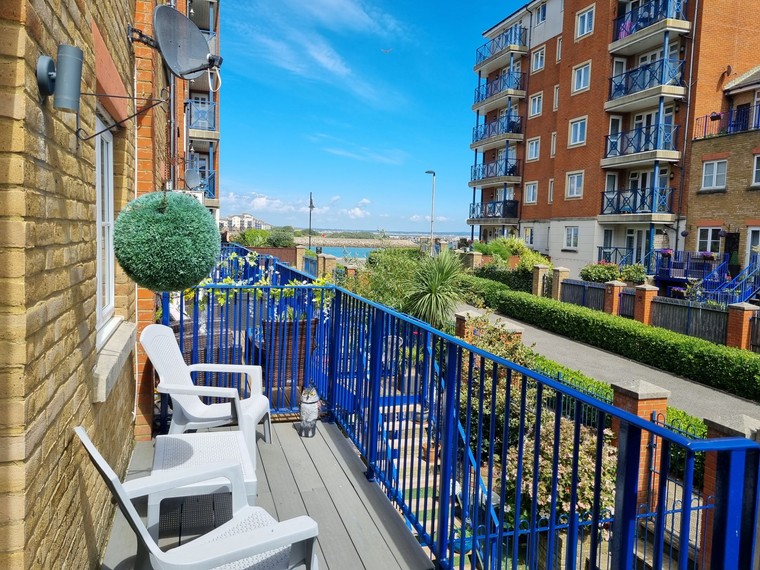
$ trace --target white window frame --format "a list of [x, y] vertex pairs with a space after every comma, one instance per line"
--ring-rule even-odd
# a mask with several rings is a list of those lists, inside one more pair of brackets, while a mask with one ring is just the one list
[[[565, 198], [570, 199], [575, 199], [582, 198], [583, 194], [583, 187], [585, 175], [585, 171], [582, 170], [578, 171], [568, 172], [566, 175], [566, 183]], [[576, 183], [580, 179], [580, 184]]]
[[553, 178], [551, 178], [548, 182], [548, 186], [547, 201], [549, 204], [553, 203], [555, 182]]
[[530, 118], [542, 115], [543, 99], [543, 92], [541, 91], [531, 96], [529, 100], [529, 111], [528, 115]]
[[[573, 95], [590, 90], [591, 76], [591, 61], [589, 60], [573, 67], [572, 78], [572, 90], [571, 95]], [[580, 79], [580, 85], [578, 84]]]
[[579, 39], [593, 33], [594, 29], [595, 11], [595, 5], [592, 5], [583, 11], [579, 11], [576, 17], [576, 31], [575, 38]]
[[535, 232], [534, 228], [532, 226], [528, 227], [524, 227], [524, 241], [526, 245], [533, 245], [534, 243], [534, 236]]
[[[588, 126], [587, 116], [569, 120], [568, 135], [568, 147], [582, 146], [585, 145], [587, 140]], [[582, 133], [582, 139], [580, 136]]]
[[556, 154], [557, 131], [551, 133], [550, 152], [550, 157], [554, 157]]
[[[703, 162], [702, 182], [701, 190], [726, 189], [727, 169], [727, 161], [723, 159], [721, 160], [713, 160]], [[723, 170], [722, 175], [718, 172], [722, 164]], [[720, 179], [722, 176], [722, 185]]]
[[536, 181], [525, 182], [524, 189], [524, 203], [529, 204], [536, 204], [538, 195], [538, 182]]
[[560, 85], [558, 84], [554, 86], [553, 97], [553, 109], [554, 111], [558, 110], [559, 104], [559, 99]]
[[526, 161], [537, 161], [540, 157], [540, 142], [541, 136], [530, 139], [527, 140], [527, 146]]
[[579, 226], [565, 226], [564, 249], [578, 250], [579, 234]]
[[698, 227], [697, 246], [698, 251], [707, 251], [715, 253], [720, 253], [720, 235], [721, 227]]
[[544, 23], [546, 20], [547, 4], [544, 2], [536, 8], [535, 17], [536, 15], [536, 21], [535, 26], [537, 26]]
[[95, 137], [96, 179], [96, 348], [101, 348], [115, 329], [118, 322], [114, 322], [115, 306], [115, 264], [113, 234], [114, 218], [114, 181], [113, 136], [101, 119], [96, 116], [96, 132], [100, 133]]
[[756, 187], [760, 187], [760, 154], [754, 156], [753, 171], [752, 183], [751, 186]]
[[531, 73], [534, 73], [543, 70], [545, 66], [545, 46], [541, 46], [533, 51], [531, 57]]
[[561, 61], [562, 55], [562, 37], [558, 35], [557, 39], [556, 48], [556, 60], [557, 62]]

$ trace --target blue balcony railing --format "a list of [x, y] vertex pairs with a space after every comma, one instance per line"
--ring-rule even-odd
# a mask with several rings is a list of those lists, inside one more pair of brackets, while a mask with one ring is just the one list
[[655, 255], [655, 277], [662, 280], [686, 282], [690, 280], [711, 281], [718, 272], [723, 273], [727, 270], [728, 258], [726, 254], [703, 252], [693, 252], [680, 250], [672, 251], [656, 250]]
[[[326, 419], [337, 423], [354, 445], [365, 464], [367, 477], [376, 482], [441, 568], [635, 568], [643, 561], [653, 568], [681, 567], [750, 568], [755, 553], [760, 445], [745, 438], [693, 439], [664, 425], [641, 418], [561, 381], [518, 365], [336, 286], [314, 286], [304, 273], [295, 277], [305, 285], [284, 285], [297, 273], [280, 263], [269, 267], [269, 285], [205, 285], [187, 294], [164, 294], [163, 319], [173, 326], [189, 362], [244, 362], [263, 366], [265, 392], [275, 416], [297, 413], [300, 387], [313, 384], [320, 395]], [[247, 389], [235, 374], [199, 375], [196, 383]], [[696, 466], [706, 454], [713, 454], [720, 467], [702, 478]], [[170, 313], [181, 315], [177, 323], [169, 323]], [[645, 442], [656, 442], [657, 453], [652, 452]]]
[[676, 139], [679, 125], [656, 125], [645, 127], [641, 127], [628, 131], [605, 136], [606, 144], [605, 158], [620, 156], [655, 150], [676, 150]]
[[613, 20], [613, 41], [625, 38], [658, 22], [667, 19], [686, 20], [686, 0], [651, 0]]
[[478, 65], [487, 59], [503, 51], [510, 46], [527, 46], [527, 30], [525, 27], [517, 26], [505, 31], [495, 38], [487, 42], [476, 51], [476, 65]]
[[188, 124], [189, 128], [193, 129], [213, 131], [216, 130], [215, 113], [216, 104], [212, 102], [208, 102], [188, 101]]
[[658, 213], [673, 213], [672, 204], [673, 188], [633, 188], [602, 192], [602, 207], [601, 214], [635, 214]]
[[724, 135], [755, 130], [760, 128], [760, 104], [752, 106], [748, 105], [735, 108], [723, 113], [714, 112], [708, 115], [697, 118], [694, 133], [694, 139], [700, 139], [712, 136]]
[[188, 171], [188, 172], [192, 171], [198, 174], [201, 182], [199, 187], [195, 190], [202, 190], [207, 198], [216, 199], [216, 188], [215, 171], [209, 171], [190, 166], [192, 167]]
[[519, 201], [515, 200], [503, 200], [501, 201], [495, 201], [474, 203], [470, 204], [469, 219], [507, 218], [512, 219], [518, 219], [518, 215]]
[[509, 72], [501, 75], [496, 79], [480, 86], [475, 90], [474, 103], [475, 105], [493, 96], [508, 90], [524, 90], [524, 72]]
[[660, 59], [611, 78], [609, 96], [611, 101], [629, 95], [640, 92], [653, 87], [668, 85], [683, 86], [683, 60], [675, 59]]
[[634, 250], [631, 248], [612, 246], [598, 246], [598, 254], [597, 261], [600, 262], [614, 263], [620, 266], [632, 265], [634, 257]]
[[522, 117], [515, 115], [504, 115], [496, 120], [473, 127], [473, 135], [472, 142], [474, 143], [497, 136], [507, 134], [521, 134], [523, 130]]
[[474, 182], [484, 180], [490, 178], [509, 176], [515, 177], [520, 175], [519, 161], [503, 159], [492, 162], [475, 165], [471, 167], [471, 181]]

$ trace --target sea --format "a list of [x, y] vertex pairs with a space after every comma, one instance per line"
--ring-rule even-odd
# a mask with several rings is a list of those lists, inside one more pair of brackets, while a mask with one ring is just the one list
[[[323, 254], [332, 255], [338, 258], [349, 258], [364, 259], [366, 260], [370, 252], [377, 248], [361, 247], [322, 247], [321, 249]], [[316, 247], [312, 246], [311, 250], [315, 251]]]

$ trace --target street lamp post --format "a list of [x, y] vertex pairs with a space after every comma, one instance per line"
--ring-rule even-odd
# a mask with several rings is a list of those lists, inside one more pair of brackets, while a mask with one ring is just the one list
[[428, 170], [424, 173], [432, 175], [432, 193], [430, 233], [430, 256], [434, 256], [434, 220], [435, 200], [436, 178], [436, 174], [434, 170]]
[[313, 195], [310, 191], [309, 214], [309, 219], [308, 242], [308, 249], [311, 250], [312, 223], [312, 212], [315, 207], [313, 201]]

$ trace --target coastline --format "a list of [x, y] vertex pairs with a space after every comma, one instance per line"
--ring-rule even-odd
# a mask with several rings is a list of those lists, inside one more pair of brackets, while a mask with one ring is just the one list
[[[317, 236], [311, 236], [311, 243], [312, 247], [355, 247], [378, 248], [401, 247], [418, 247], [418, 243], [410, 239], [404, 238], [367, 239], [338, 238]], [[298, 245], [308, 246], [309, 237], [296, 237], [294, 242]]]

